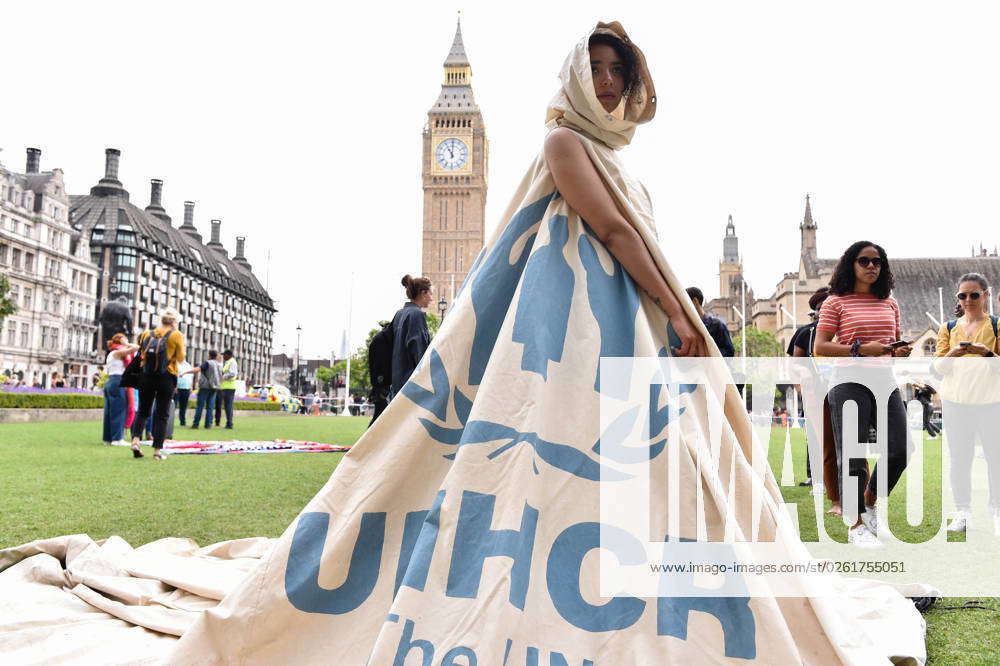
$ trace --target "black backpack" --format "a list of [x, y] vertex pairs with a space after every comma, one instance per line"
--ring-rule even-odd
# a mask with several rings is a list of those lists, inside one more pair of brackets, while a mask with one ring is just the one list
[[174, 330], [169, 330], [166, 334], [160, 337], [155, 337], [154, 332], [150, 332], [145, 342], [143, 370], [145, 374], [163, 374], [169, 372], [168, 345], [168, 341]]
[[374, 335], [368, 347], [368, 354], [369, 376], [372, 389], [372, 397], [387, 399], [391, 387], [392, 373], [392, 363], [394, 336], [393, 325], [391, 321], [383, 324], [381, 330]]

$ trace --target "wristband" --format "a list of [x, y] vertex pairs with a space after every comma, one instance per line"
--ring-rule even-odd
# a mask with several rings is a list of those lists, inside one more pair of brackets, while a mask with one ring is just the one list
[[986, 357], [991, 357], [995, 356], [995, 353], [993, 351], [989, 351], [983, 356]]
[[857, 357], [861, 356], [860, 351], [861, 343], [860, 339], [856, 339], [851, 343], [850, 348], [850, 353], [852, 357]]

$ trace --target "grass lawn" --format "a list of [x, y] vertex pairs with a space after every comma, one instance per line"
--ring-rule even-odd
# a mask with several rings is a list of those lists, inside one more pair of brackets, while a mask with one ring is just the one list
[[[5, 424], [0, 429], [0, 549], [36, 539], [83, 532], [98, 540], [116, 534], [136, 546], [167, 536], [188, 536], [202, 545], [247, 536], [279, 536], [330, 476], [343, 454], [177, 455], [160, 464], [147, 457], [135, 461], [127, 449], [100, 445], [100, 423]], [[945, 610], [938, 607], [959, 605], [968, 599], [946, 598], [926, 614], [928, 651], [931, 664], [1000, 664], [1000, 604], [996, 598], [982, 599], [992, 610]], [[364, 432], [368, 418], [284, 416], [243, 417], [234, 431], [214, 429], [208, 433], [212, 439], [305, 439], [334, 444], [351, 444]], [[940, 494], [940, 445], [928, 440], [924, 467], [925, 483], [931, 497]], [[928, 502], [922, 526], [893, 529], [904, 539], [936, 532], [941, 510], [939, 498]], [[805, 445], [800, 431], [794, 431], [792, 448], [796, 482], [805, 478]], [[768, 455], [780, 480], [784, 433], [775, 428]], [[791, 486], [781, 488], [787, 502], [811, 501], [810, 489]], [[816, 536], [817, 527], [809, 512], [801, 512], [800, 527], [805, 539]], [[825, 518], [828, 533], [846, 535], [846, 530], [838, 517]], [[186, 440], [206, 433], [177, 426], [174, 436]], [[893, 504], [902, 506], [905, 475], [893, 497]]]
[[[116, 534], [135, 546], [166, 536], [188, 536], [202, 545], [246, 536], [279, 536], [328, 479], [343, 453], [175, 455], [162, 462], [153, 461], [150, 447], [143, 447], [147, 457], [135, 460], [127, 448], [103, 446], [100, 441], [100, 424], [96, 422], [9, 424], [0, 425], [0, 548], [58, 535], [85, 533], [98, 540]], [[366, 429], [368, 417], [321, 417], [284, 415], [249, 417], [238, 420], [235, 429], [190, 430], [177, 425], [174, 434], [177, 439], [306, 439], [333, 444], [351, 445]]]
[[[974, 598], [942, 598], [923, 616], [927, 622], [927, 649], [930, 664], [950, 665], [957, 664], [1000, 664], [1000, 598], [980, 597], [979, 601], [992, 610], [944, 610], [944, 606], [959, 606]], [[941, 493], [941, 440], [924, 439], [923, 479], [926, 498], [922, 523], [917, 526], [909, 526], [904, 519], [898, 524], [892, 517], [892, 531], [903, 541], [920, 542], [938, 532], [942, 516]], [[799, 527], [803, 540], [816, 539], [817, 529], [812, 504], [811, 487], [781, 486], [782, 495], [787, 503], [799, 503]], [[791, 440], [793, 465], [796, 484], [806, 478], [806, 453], [805, 438], [802, 430], [793, 430]], [[774, 427], [768, 452], [769, 462], [780, 482], [785, 441], [784, 430]], [[904, 516], [907, 471], [890, 497], [890, 513]], [[841, 517], [824, 514], [824, 524], [828, 534], [846, 542], [846, 528]], [[824, 498], [826, 509], [831, 503]]]

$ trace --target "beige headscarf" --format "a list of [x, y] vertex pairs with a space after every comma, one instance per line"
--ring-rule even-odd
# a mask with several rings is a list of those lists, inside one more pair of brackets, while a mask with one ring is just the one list
[[[656, 98], [654, 86], [642, 51], [632, 42], [619, 22], [608, 23], [598, 22], [596, 28], [577, 43], [566, 59], [560, 73], [561, 89], [550, 102], [546, 117], [548, 127], [569, 126], [588, 135], [612, 148], [617, 149], [629, 144], [636, 126], [653, 119], [656, 109]], [[593, 34], [607, 34], [617, 37], [631, 47], [636, 57], [639, 84], [636, 89], [630, 91], [622, 104], [612, 113], [606, 112], [595, 95], [590, 63], [589, 40]]]

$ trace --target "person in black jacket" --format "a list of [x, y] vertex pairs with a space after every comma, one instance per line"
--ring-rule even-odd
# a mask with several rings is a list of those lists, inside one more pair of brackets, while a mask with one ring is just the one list
[[711, 336], [716, 343], [723, 357], [734, 357], [735, 351], [728, 328], [720, 319], [712, 315], [706, 314], [703, 308], [704, 298], [702, 291], [696, 287], [688, 287], [686, 291]]
[[405, 274], [401, 282], [406, 289], [406, 294], [409, 301], [395, 314], [392, 322], [393, 332], [393, 341], [391, 397], [400, 391], [410, 377], [430, 343], [430, 336], [423, 309], [430, 305], [432, 298], [432, 286], [430, 280], [423, 277], [415, 278]]

